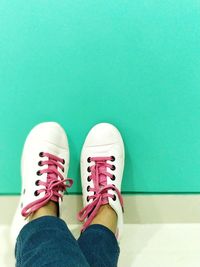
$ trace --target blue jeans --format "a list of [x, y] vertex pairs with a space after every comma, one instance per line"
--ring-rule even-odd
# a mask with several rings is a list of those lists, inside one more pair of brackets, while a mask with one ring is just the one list
[[64, 221], [59, 218], [51, 216], [45, 216], [34, 220], [25, 225], [18, 236], [15, 250], [16, 258], [16, 267], [116, 267], [119, 255], [119, 246], [114, 234], [107, 228], [98, 224], [89, 226], [80, 236], [78, 240], [74, 238]]

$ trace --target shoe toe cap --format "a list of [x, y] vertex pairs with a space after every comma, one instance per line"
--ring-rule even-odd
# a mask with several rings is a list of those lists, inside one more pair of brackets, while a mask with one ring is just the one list
[[33, 140], [37, 141], [38, 140], [48, 142], [62, 148], [68, 147], [68, 142], [66, 134], [63, 128], [58, 123], [54, 122], [45, 122], [39, 124], [34, 127], [27, 138], [28, 139], [32, 141]]
[[86, 139], [85, 144], [87, 146], [99, 146], [108, 145], [121, 142], [122, 139], [120, 134], [117, 128], [111, 124], [107, 123], [100, 123], [96, 125], [95, 125], [90, 131]]

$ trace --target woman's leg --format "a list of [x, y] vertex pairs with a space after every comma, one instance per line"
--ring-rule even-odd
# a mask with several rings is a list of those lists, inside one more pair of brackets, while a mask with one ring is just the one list
[[54, 216], [42, 216], [35, 219], [26, 224], [21, 231], [17, 239], [16, 247], [15, 251], [16, 255], [16, 267], [83, 267], [90, 267], [81, 251], [77, 242], [72, 235], [64, 221]]
[[88, 267], [89, 266], [76, 241], [71, 234], [65, 224], [59, 217], [61, 200], [66, 189], [72, 185], [72, 179], [66, 179], [69, 165], [69, 151], [67, 137], [65, 132], [59, 124], [52, 122], [47, 122], [35, 126], [29, 134], [25, 142], [23, 151], [21, 164], [22, 182], [22, 189], [20, 201], [13, 222], [11, 233], [13, 244], [16, 242], [16, 236], [18, 236], [16, 246], [16, 267]]
[[116, 236], [121, 236], [123, 221], [123, 200], [120, 191], [124, 165], [124, 147], [122, 138], [118, 130], [113, 125], [105, 123], [95, 125], [88, 134], [82, 149], [81, 158], [81, 173], [83, 197], [83, 202], [84, 208], [79, 212], [78, 217], [80, 221], [84, 221], [81, 237], [78, 240], [79, 245], [91, 267], [116, 267], [118, 262], [119, 252], [120, 252]]
[[79, 245], [91, 267], [95, 266], [96, 267], [116, 267], [117, 265], [120, 249], [116, 238], [114, 233], [116, 232], [117, 220], [117, 216], [114, 210], [108, 205], [103, 205], [105, 206], [101, 206], [97, 214], [93, 220], [90, 225], [80, 236], [78, 240]]
[[102, 225], [95, 224], [97, 225], [92, 225], [87, 228], [81, 235], [78, 240], [79, 245], [82, 251], [91, 267], [116, 267], [118, 261], [120, 249], [119, 248], [118, 243], [113, 233], [107, 228]]

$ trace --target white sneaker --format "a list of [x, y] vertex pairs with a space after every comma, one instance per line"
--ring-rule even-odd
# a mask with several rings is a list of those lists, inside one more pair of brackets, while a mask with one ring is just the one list
[[88, 134], [82, 149], [81, 158], [81, 176], [82, 184], [83, 202], [84, 208], [79, 213], [77, 218], [81, 221], [85, 221], [82, 230], [83, 231], [88, 227], [98, 211], [101, 205], [109, 204], [115, 211], [118, 216], [118, 220], [116, 236], [119, 240], [122, 232], [123, 222], [123, 200], [120, 192], [124, 166], [124, 146], [122, 138], [118, 130], [113, 125], [106, 123], [100, 123], [93, 127]]
[[[46, 204], [50, 200], [51, 200], [60, 204], [65, 190], [72, 185], [73, 181], [70, 179], [65, 179], [68, 172], [69, 162], [69, 154], [68, 141], [65, 132], [61, 126], [54, 122], [46, 122], [37, 125], [32, 129], [27, 138], [24, 145], [21, 162], [22, 189], [20, 201], [15, 215], [13, 221], [11, 229], [11, 237], [13, 245], [15, 244], [17, 236], [22, 228], [28, 221], [26, 219], [30, 214]], [[67, 180], [68, 184], [65, 184]]]

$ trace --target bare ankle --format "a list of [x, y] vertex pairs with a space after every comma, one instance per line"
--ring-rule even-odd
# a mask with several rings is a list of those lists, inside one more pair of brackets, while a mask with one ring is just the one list
[[107, 205], [102, 205], [99, 210], [97, 214], [93, 220], [92, 220], [91, 224], [101, 224], [105, 226], [111, 230], [114, 234], [116, 233], [117, 223], [117, 215], [115, 211], [113, 209], [109, 204], [105, 204]]
[[45, 216], [53, 216], [57, 217], [57, 204], [55, 202], [51, 201], [49, 201], [46, 205], [40, 208], [36, 211], [29, 215], [28, 220], [31, 221], [40, 217]]

